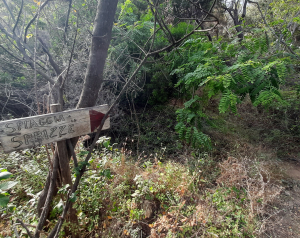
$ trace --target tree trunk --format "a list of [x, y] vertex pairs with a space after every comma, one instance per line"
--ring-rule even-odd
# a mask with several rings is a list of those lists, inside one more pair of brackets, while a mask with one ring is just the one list
[[238, 9], [234, 9], [233, 12], [234, 13], [233, 16], [233, 20], [235, 27], [236, 30], [238, 34], [239, 41], [242, 41], [244, 37], [244, 35], [242, 25], [242, 21], [239, 16], [238, 13]]
[[95, 19], [92, 39], [92, 43], [87, 70], [82, 92], [77, 107], [81, 108], [94, 106], [98, 97], [99, 90], [101, 85], [103, 81], [103, 73], [108, 50], [110, 42], [115, 13], [116, 11], [118, 0], [100, 0], [98, 4], [96, 17]]
[[[93, 106], [96, 104], [100, 87], [103, 81], [103, 73], [108, 50], [110, 42], [114, 18], [117, 6], [118, 0], [100, 0], [98, 4], [96, 17], [95, 19], [93, 33], [91, 50], [84, 83], [83, 88], [77, 108], [81, 108]], [[62, 166], [61, 162], [70, 162], [68, 161], [62, 161], [61, 158], [65, 158], [66, 154], [70, 159], [71, 153], [67, 153], [65, 141], [57, 143], [60, 164], [60, 168]], [[68, 169], [69, 163], [67, 163], [67, 168], [65, 165], [63, 170], [67, 170], [67, 176], [63, 176], [64, 172], [60, 171], [64, 185], [72, 183], [67, 178], [70, 174]], [[47, 190], [48, 190], [46, 185], [43, 192], [44, 196], [41, 196], [39, 202], [38, 211], [40, 212], [46, 199]], [[54, 99], [57, 103], [62, 103], [62, 96], [59, 88], [55, 88]], [[76, 222], [77, 218], [75, 212], [71, 207], [70, 214], [70, 219]], [[73, 145], [77, 143], [78, 138], [71, 139]], [[54, 86], [60, 86], [59, 83]], [[49, 175], [47, 181], [50, 180]]]
[[[59, 187], [63, 185], [69, 184], [72, 188], [72, 181], [69, 160], [71, 156], [66, 143], [66, 140], [56, 142], [57, 152], [54, 156], [58, 158], [59, 163], [58, 170], [58, 176], [55, 188], [52, 197], [56, 196]], [[37, 208], [38, 212], [39, 217], [40, 216], [47, 197], [48, 191], [50, 184], [51, 176], [51, 172], [49, 172], [45, 186], [43, 191], [40, 196]], [[75, 208], [70, 207], [68, 219], [72, 225], [77, 228], [78, 226], [78, 221]], [[65, 229], [65, 233], [68, 237], [69, 235], [73, 238], [80, 238], [79, 233], [73, 229], [70, 230], [68, 226]], [[51, 104], [51, 112], [53, 113], [61, 111], [62, 107], [60, 104]], [[48, 216], [48, 214], [45, 215]]]

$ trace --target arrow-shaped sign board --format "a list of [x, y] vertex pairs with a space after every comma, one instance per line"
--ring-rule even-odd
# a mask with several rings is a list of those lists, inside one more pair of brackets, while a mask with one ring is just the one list
[[[108, 109], [108, 104], [94, 107], [67, 111], [23, 118], [21, 119], [16, 119], [0, 122], [0, 139], [4, 152], [9, 152], [43, 145], [52, 142], [59, 141], [87, 134], [92, 132], [100, 125], [101, 121]], [[109, 117], [104, 123], [103, 130], [110, 127]]]

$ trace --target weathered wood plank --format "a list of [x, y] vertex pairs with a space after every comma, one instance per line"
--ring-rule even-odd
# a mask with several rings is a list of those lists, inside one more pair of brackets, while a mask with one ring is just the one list
[[[0, 122], [0, 140], [5, 153], [9, 152], [43, 145], [52, 142], [59, 141], [87, 134], [92, 132], [99, 126], [104, 115], [108, 110], [108, 105], [101, 105], [101, 106], [60, 112], [24, 118], [5, 121]], [[109, 117], [105, 122], [103, 129], [108, 129], [110, 125]]]

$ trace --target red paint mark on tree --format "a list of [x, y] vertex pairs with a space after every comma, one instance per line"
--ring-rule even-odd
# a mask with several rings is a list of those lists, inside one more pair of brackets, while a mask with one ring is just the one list
[[102, 113], [94, 110], [90, 110], [89, 112], [90, 118], [91, 132], [92, 132], [99, 126], [100, 126], [102, 120], [105, 115], [105, 114]]

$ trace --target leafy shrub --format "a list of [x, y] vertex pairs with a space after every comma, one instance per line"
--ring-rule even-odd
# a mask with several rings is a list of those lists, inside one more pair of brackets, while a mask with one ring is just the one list
[[236, 114], [237, 110], [236, 105], [242, 101], [248, 93], [254, 106], [262, 105], [266, 106], [275, 101], [284, 102], [279, 91], [280, 85], [284, 83], [291, 61], [289, 57], [280, 58], [276, 55], [270, 54], [268, 40], [264, 37], [256, 37], [247, 37], [241, 44], [235, 41], [231, 42], [226, 42], [221, 40], [217, 42], [208, 42], [200, 38], [187, 40], [180, 49], [181, 53], [180, 57], [182, 63], [174, 69], [171, 74], [176, 75], [179, 79], [176, 86], [180, 88], [183, 93], [188, 100], [185, 104], [185, 108], [177, 111], [178, 115], [177, 119], [178, 123], [176, 129], [181, 139], [185, 139], [194, 146], [207, 146], [209, 139], [199, 132], [201, 128], [201, 121], [206, 117], [204, 111], [208, 101], [213, 97], [220, 97], [219, 104], [219, 112], [223, 113], [230, 111]]

